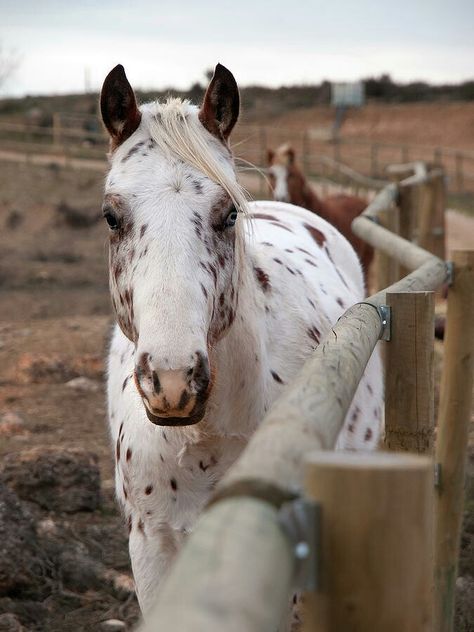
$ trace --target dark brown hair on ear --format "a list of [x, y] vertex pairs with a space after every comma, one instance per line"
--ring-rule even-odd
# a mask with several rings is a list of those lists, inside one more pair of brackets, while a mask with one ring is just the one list
[[270, 149], [267, 149], [267, 162], [270, 166], [271, 165], [273, 164], [273, 160], [275, 156], [275, 154], [274, 150]]
[[100, 102], [101, 113], [103, 122], [111, 137], [111, 149], [113, 150], [125, 141], [135, 132], [139, 125], [141, 120], [141, 114], [138, 108], [134, 92], [130, 84], [127, 79], [124, 69], [122, 65], [118, 65], [110, 71], [105, 80], [101, 91]]
[[199, 119], [205, 128], [212, 134], [224, 142], [226, 142], [238, 118], [240, 105], [240, 99], [237, 85], [234, 77], [230, 71], [218, 62], [214, 74], [206, 92], [199, 114]]
[[287, 151], [286, 149], [287, 163], [289, 165], [293, 165], [295, 161], [295, 151], [292, 147], [288, 147]]

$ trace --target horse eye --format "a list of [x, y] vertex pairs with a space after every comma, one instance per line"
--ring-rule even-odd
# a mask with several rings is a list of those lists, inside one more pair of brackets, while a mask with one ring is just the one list
[[104, 217], [109, 227], [113, 230], [117, 230], [119, 227], [119, 223], [118, 219], [114, 213], [109, 210], [108, 209], [105, 213], [104, 211]]
[[231, 227], [234, 226], [237, 220], [238, 215], [238, 211], [236, 210], [235, 206], [232, 206], [232, 208], [226, 219], [224, 224], [225, 228]]

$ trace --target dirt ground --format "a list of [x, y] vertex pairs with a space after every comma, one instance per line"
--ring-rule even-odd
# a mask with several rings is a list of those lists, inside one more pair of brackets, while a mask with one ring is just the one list
[[[78, 579], [53, 583], [41, 600], [32, 600], [17, 594], [0, 596], [0, 630], [21, 629], [2, 627], [1, 613], [12, 612], [27, 630], [63, 631], [131, 629], [138, 619], [138, 609], [133, 592], [126, 581], [130, 574], [124, 525], [114, 502], [113, 485], [113, 463], [105, 417], [105, 401], [103, 387], [103, 364], [112, 320], [108, 297], [106, 231], [100, 214], [102, 174], [91, 171], [75, 171], [2, 162], [0, 174], [0, 454], [2, 458], [34, 448], [81, 448], [97, 455], [101, 479], [101, 505], [94, 511], [81, 511], [71, 514], [29, 506], [40, 522], [49, 521], [65, 540], [70, 538], [89, 556], [120, 580], [120, 587], [102, 589], [97, 585], [85, 586]], [[474, 583], [474, 490], [470, 490], [470, 511], [463, 543], [462, 588], [467, 596]], [[449, 247], [462, 246], [474, 238], [474, 221], [450, 211], [448, 215]], [[67, 383], [78, 377], [87, 379], [74, 385]], [[461, 622], [459, 632], [470, 629]]]

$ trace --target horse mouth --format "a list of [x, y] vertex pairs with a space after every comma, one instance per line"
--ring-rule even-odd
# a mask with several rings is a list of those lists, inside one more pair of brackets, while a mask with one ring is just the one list
[[165, 417], [156, 415], [150, 411], [145, 404], [145, 411], [148, 418], [154, 425], [165, 426], [187, 426], [196, 424], [204, 418], [205, 411], [205, 407], [203, 407], [199, 410], [194, 411], [187, 417], [170, 417], [172, 416]]

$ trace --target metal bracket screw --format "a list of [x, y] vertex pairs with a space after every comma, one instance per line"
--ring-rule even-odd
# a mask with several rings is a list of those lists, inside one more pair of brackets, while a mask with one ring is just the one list
[[386, 341], [390, 341], [391, 337], [391, 308], [386, 305], [381, 305], [377, 307], [377, 308], [382, 324], [382, 332], [380, 338], [381, 339]]

